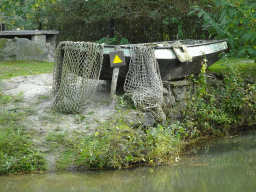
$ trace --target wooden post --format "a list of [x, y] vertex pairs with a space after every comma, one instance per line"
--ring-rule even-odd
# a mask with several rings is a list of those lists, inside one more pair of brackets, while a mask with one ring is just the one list
[[[119, 72], [119, 65], [118, 67], [114, 67], [112, 77], [111, 89], [110, 98], [110, 102], [111, 104], [114, 100], [115, 103], [114, 97], [116, 94], [116, 89], [117, 83]], [[120, 46], [116, 46], [115, 49], [115, 51], [119, 51], [121, 50]]]

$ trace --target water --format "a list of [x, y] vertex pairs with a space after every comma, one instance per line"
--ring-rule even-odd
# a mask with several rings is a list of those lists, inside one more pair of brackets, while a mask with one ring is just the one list
[[241, 136], [230, 139], [222, 139], [206, 144], [200, 149], [196, 151], [196, 155], [190, 156], [183, 158], [173, 166], [143, 167], [130, 170], [96, 171], [74, 172], [61, 172], [41, 174], [16, 175], [6, 176], [0, 176], [0, 191], [6, 191], [10, 192], [15, 191], [27, 191], [25, 192], [37, 191], [41, 192], [46, 191], [59, 191], [63, 192], [68, 191], [134, 191], [182, 191], [210, 191], [214, 192], [229, 191], [233, 192], [236, 191], [256, 191], [256, 134]]

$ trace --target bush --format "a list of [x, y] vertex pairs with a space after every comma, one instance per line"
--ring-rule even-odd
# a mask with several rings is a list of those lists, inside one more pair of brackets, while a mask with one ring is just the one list
[[[256, 38], [256, 29], [255, 31], [256, 20], [255, 1], [254, 3], [248, 0], [216, 0], [216, 7], [212, 8], [216, 10], [217, 14], [209, 13], [204, 10], [198, 6], [193, 6], [192, 8], [193, 10], [188, 14], [190, 15], [195, 12], [198, 12], [198, 18], [202, 17], [204, 20], [204, 24], [202, 27], [210, 33], [210, 36], [216, 36], [216, 38], [227, 39], [227, 41], [232, 50], [233, 55], [242, 56], [249, 56], [255, 59], [256, 55], [256, 48], [255, 44]], [[213, 6], [207, 5], [205, 6], [209, 8]]]
[[73, 144], [69, 151], [63, 153], [62, 157], [60, 159], [58, 167], [63, 168], [70, 165], [72, 163], [81, 168], [85, 167], [88, 168], [104, 168], [108, 167], [113, 168], [129, 167], [135, 164], [141, 163], [154, 165], [157, 164], [164, 164], [172, 162], [174, 158], [178, 155], [182, 145], [182, 142], [179, 137], [175, 136], [171, 127], [167, 128], [160, 126], [146, 130], [134, 129], [120, 122], [113, 124], [105, 123], [103, 126], [99, 127], [96, 133], [89, 136], [81, 137], [76, 137], [76, 139], [71, 139]]
[[[229, 134], [233, 131], [237, 132], [241, 127], [255, 125], [256, 121], [256, 84], [252, 85], [246, 82], [240, 75], [239, 70], [234, 70], [231, 66], [229, 75], [225, 75], [223, 80], [219, 80], [216, 78], [210, 81], [203, 69], [198, 78], [192, 78], [194, 83], [195, 93], [189, 96], [187, 100], [187, 109], [184, 111], [186, 118], [183, 126], [186, 127], [191, 137], [195, 137], [205, 135], [213, 135], [217, 136]], [[206, 67], [206, 62], [202, 65]]]

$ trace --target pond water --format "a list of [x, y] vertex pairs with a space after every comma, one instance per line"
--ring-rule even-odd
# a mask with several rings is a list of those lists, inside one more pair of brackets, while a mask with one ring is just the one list
[[224, 138], [204, 144], [200, 149], [196, 150], [194, 155], [190, 155], [182, 158], [176, 164], [171, 166], [143, 167], [127, 170], [95, 171], [73, 172], [56, 172], [41, 174], [16, 175], [6, 176], [0, 176], [0, 192], [24, 191], [28, 192], [33, 191], [43, 192], [44, 191], [109, 191], [137, 191], [135, 192], [144, 191], [209, 191], [217, 192], [224, 191], [256, 191], [256, 134], [247, 134], [249, 135], [240, 136], [229, 139]]

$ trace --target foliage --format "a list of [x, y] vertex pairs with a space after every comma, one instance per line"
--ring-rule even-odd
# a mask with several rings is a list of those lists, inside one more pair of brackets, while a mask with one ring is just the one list
[[[13, 108], [3, 108], [0, 112], [0, 174], [19, 172], [28, 172], [46, 169], [46, 162], [44, 158], [35, 148], [30, 138], [31, 138], [30, 133], [27, 133], [24, 129], [23, 122], [25, 118], [29, 115], [33, 114], [33, 110], [25, 108], [11, 107]], [[21, 92], [16, 96], [11, 96], [0, 93], [0, 104], [3, 106], [7, 104], [13, 104], [13, 102], [20, 102], [23, 98], [23, 93]]]
[[2, 15], [4, 23], [6, 23], [7, 27], [8, 30], [17, 29], [17, 28], [22, 29], [37, 29], [39, 24], [39, 22], [45, 23], [47, 22], [51, 22], [51, 15], [52, 17], [50, 10], [53, 5], [58, 1], [55, 0], [5, 0], [2, 2], [0, 2], [0, 12], [1, 10], [0, 18]]
[[[204, 19], [204, 24], [202, 27], [210, 33], [210, 37], [213, 36], [223, 39], [227, 38], [227, 41], [232, 50], [234, 55], [241, 56], [245, 56], [256, 57], [256, 48], [255, 44], [256, 40], [256, 32], [255, 28], [256, 22], [256, 12], [255, 10], [256, 6], [254, 2], [243, 0], [216, 0], [216, 7], [213, 7], [213, 9], [218, 9], [218, 14], [213, 14], [204, 10], [200, 7], [196, 5], [191, 7], [193, 10], [188, 14], [190, 15], [194, 13], [194, 12], [198, 12], [198, 17]], [[204, 7], [211, 7], [213, 6], [207, 5]]]
[[19, 92], [18, 95], [14, 96], [7, 95], [0, 93], [0, 104], [5, 104], [9, 103], [13, 100], [16, 102], [21, 102], [23, 99], [23, 92]]
[[[46, 170], [46, 162], [43, 156], [39, 152], [35, 150], [32, 143], [29, 139], [29, 135], [24, 130], [23, 126], [20, 125], [26, 115], [31, 114], [27, 111], [25, 112], [21, 111], [16, 110], [2, 111], [0, 113], [0, 174], [19, 172], [29, 172], [39, 170]], [[1, 104], [3, 98], [0, 98]]]
[[111, 45], [118, 45], [129, 44], [129, 43], [128, 39], [124, 38], [121, 37], [120, 34], [117, 33], [113, 38], [104, 37], [101, 39], [95, 42], [97, 43], [101, 43], [99, 44], [103, 43]]
[[[238, 70], [234, 70], [231, 66], [229, 70], [229, 75], [225, 75], [223, 81], [215, 78], [210, 81], [205, 72], [204, 67], [206, 65], [206, 61], [204, 61], [201, 73], [198, 78], [192, 78], [194, 82], [195, 93], [190, 95], [187, 101], [188, 102], [187, 109], [184, 111], [185, 117], [184, 125], [190, 133], [190, 137], [196, 137], [204, 135], [220, 135], [227, 134], [233, 131], [238, 131], [243, 126], [250, 126], [255, 124], [256, 120], [256, 85], [247, 83], [241, 76]], [[230, 62], [227, 59], [226, 62]]]
[[114, 168], [129, 167], [138, 163], [145, 163], [155, 165], [155, 164], [170, 163], [178, 154], [183, 143], [173, 133], [171, 126], [167, 129], [161, 126], [155, 128], [151, 128], [147, 130], [133, 129], [119, 121], [114, 124], [108, 122], [99, 127], [95, 133], [95, 134], [80, 137], [78, 136], [69, 139], [69, 146], [68, 151], [64, 152], [58, 163], [58, 168], [63, 168], [71, 164], [76, 165], [80, 168], [103, 168], [110, 167]]

